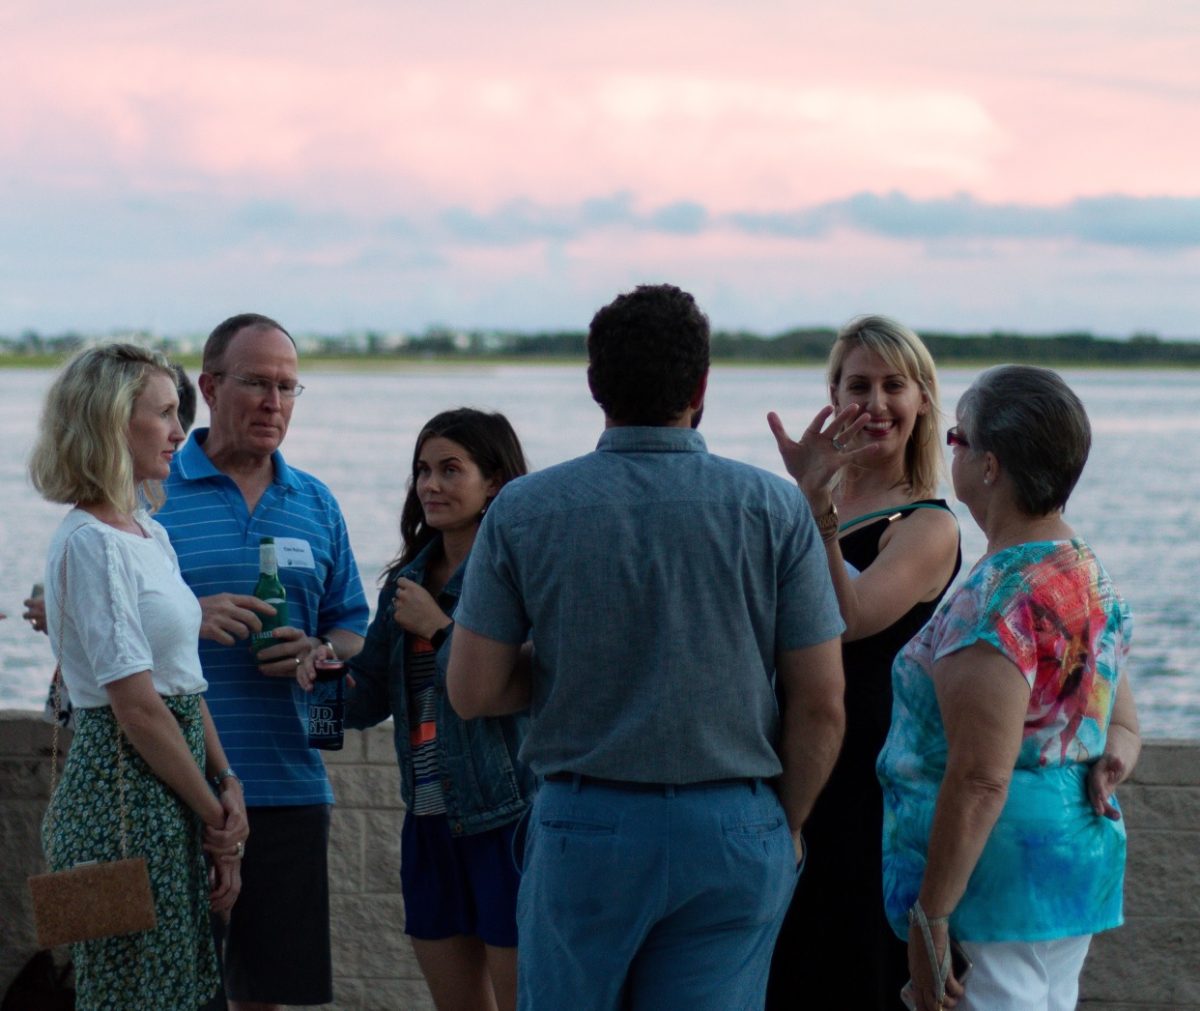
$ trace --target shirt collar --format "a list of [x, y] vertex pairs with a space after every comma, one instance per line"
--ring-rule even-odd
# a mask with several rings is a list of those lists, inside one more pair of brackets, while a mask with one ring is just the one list
[[[209, 432], [209, 428], [195, 428], [175, 457], [179, 476], [188, 481], [225, 476], [209, 459], [203, 449], [203, 444]], [[286, 463], [279, 450], [272, 452], [273, 474], [273, 482], [295, 489], [301, 488], [299, 480]]]
[[660, 426], [619, 426], [605, 429], [597, 443], [597, 451], [606, 452], [707, 452], [706, 441], [696, 429]]

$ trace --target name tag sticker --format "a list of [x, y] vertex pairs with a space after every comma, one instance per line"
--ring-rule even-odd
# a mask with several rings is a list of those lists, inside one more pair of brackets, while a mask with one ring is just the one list
[[286, 538], [276, 537], [275, 541], [277, 560], [279, 568], [307, 569], [311, 570], [315, 568], [315, 562], [310, 544], [305, 540], [297, 538]]

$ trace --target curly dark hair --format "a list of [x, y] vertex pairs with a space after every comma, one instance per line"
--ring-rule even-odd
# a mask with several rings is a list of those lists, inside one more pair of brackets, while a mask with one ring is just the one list
[[434, 437], [443, 437], [456, 443], [462, 447], [487, 480], [497, 479], [501, 487], [509, 481], [527, 473], [528, 467], [521, 444], [511, 424], [503, 414], [463, 407], [439, 413], [428, 421], [418, 436], [413, 451], [408, 491], [401, 513], [400, 528], [402, 545], [399, 555], [390, 563], [381, 576], [381, 581], [385, 583], [391, 580], [417, 556], [437, 535], [437, 531], [427, 525], [416, 487], [417, 469], [422, 448], [427, 440]]
[[662, 426], [674, 420], [689, 406], [708, 370], [710, 361], [709, 323], [691, 295], [672, 285], [639, 285], [633, 292], [624, 293], [594, 314], [587, 339], [589, 360], [588, 381], [593, 397], [611, 420], [621, 425]]

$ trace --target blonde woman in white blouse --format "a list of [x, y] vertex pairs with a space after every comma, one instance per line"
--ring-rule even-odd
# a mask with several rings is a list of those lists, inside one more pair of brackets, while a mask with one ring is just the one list
[[158, 923], [152, 930], [73, 945], [78, 1007], [196, 1008], [210, 1000], [219, 984], [208, 913], [230, 909], [240, 889], [239, 861], [248, 831], [240, 783], [228, 765], [202, 695], [206, 687], [197, 656], [200, 604], [184, 582], [164, 529], [150, 517], [174, 451], [183, 439], [174, 372], [160, 354], [129, 344], [107, 344], [82, 351], [67, 364], [47, 393], [37, 442], [30, 460], [31, 480], [45, 499], [73, 506], [52, 539], [45, 575], [47, 628], [74, 705], [77, 729], [43, 828], [43, 844], [52, 869], [120, 858], [123, 821], [130, 855], [147, 858]]

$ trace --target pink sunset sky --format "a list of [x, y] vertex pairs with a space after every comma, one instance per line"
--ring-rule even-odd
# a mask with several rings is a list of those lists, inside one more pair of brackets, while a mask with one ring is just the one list
[[637, 282], [669, 280], [692, 290], [717, 326], [772, 333], [801, 324], [837, 324], [860, 312], [889, 312], [920, 328], [1200, 335], [1200, 5], [1190, 2], [767, 2], [431, 2], [344, 0], [338, 3], [7, 0], [0, 11], [6, 71], [0, 97], [0, 333], [145, 327], [168, 333], [201, 333], [232, 311], [271, 313], [295, 331], [421, 330], [427, 326], [583, 329], [596, 307]]

